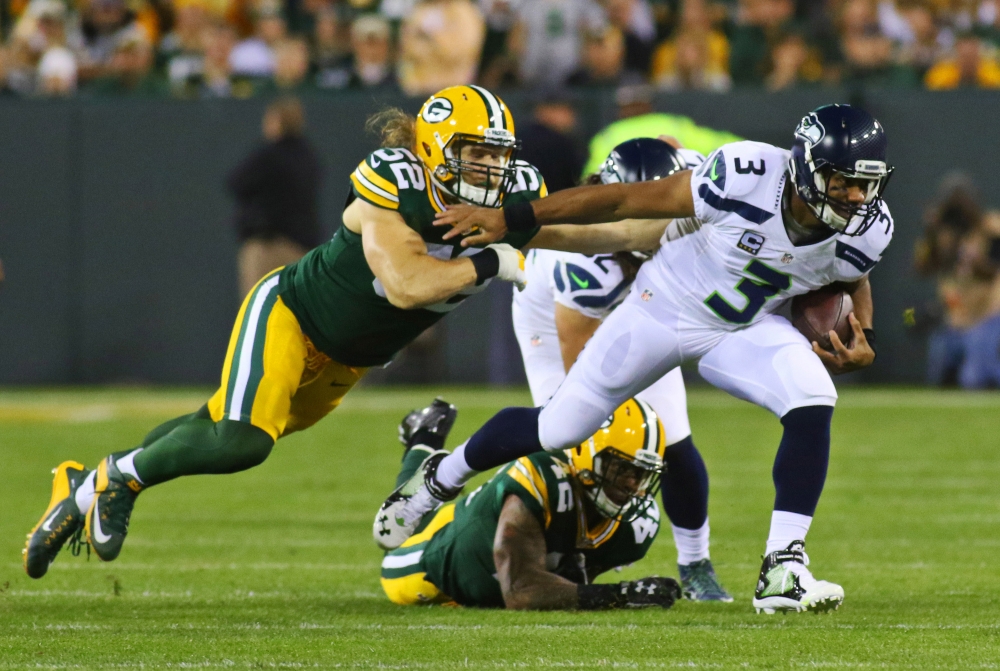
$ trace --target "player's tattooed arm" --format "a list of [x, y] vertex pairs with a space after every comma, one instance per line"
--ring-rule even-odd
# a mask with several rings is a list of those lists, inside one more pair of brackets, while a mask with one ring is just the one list
[[844, 290], [851, 296], [855, 309], [849, 316], [854, 338], [849, 349], [834, 331], [830, 331], [830, 339], [834, 349], [832, 353], [822, 349], [817, 343], [813, 343], [813, 349], [833, 374], [840, 374], [862, 369], [872, 364], [875, 358], [874, 350], [868, 341], [863, 329], [871, 329], [873, 322], [873, 303], [870, 284], [867, 275], [858, 281], [844, 285]]
[[[635, 183], [583, 186], [565, 190], [531, 202], [535, 223], [541, 226], [552, 224], [589, 224], [620, 221], [626, 219], [648, 219], [681, 218], [695, 216], [693, 196], [691, 192], [691, 171], [685, 170], [659, 180]], [[465, 205], [456, 205], [437, 215], [435, 225], [448, 225], [453, 227], [443, 237], [450, 238], [460, 235], [468, 236], [461, 243], [466, 246], [498, 241], [507, 233], [504, 209], [481, 208]]]
[[578, 605], [578, 586], [570, 581], [545, 570], [546, 544], [540, 524], [519, 497], [507, 496], [502, 508], [494, 541], [494, 558], [498, 578], [506, 607], [510, 609], [550, 610], [559, 609], [575, 609]]
[[476, 268], [468, 258], [441, 260], [430, 256], [422, 238], [406, 224], [397, 212], [377, 207], [357, 198], [344, 212], [344, 225], [354, 232], [361, 234], [365, 257], [371, 269], [382, 285], [389, 302], [402, 309], [415, 309], [443, 301], [477, 282]]

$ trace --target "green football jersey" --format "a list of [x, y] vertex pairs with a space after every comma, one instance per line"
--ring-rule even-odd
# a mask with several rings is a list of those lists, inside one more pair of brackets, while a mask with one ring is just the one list
[[[591, 578], [614, 567], [630, 564], [644, 557], [658, 532], [660, 514], [655, 502], [638, 518], [629, 522], [606, 520], [594, 527], [588, 528], [578, 485], [571, 479], [568, 462], [559, 454], [537, 453], [506, 465], [486, 484], [455, 503], [454, 520], [436, 532], [424, 545], [420, 564], [428, 580], [459, 604], [483, 607], [505, 607], [493, 558], [494, 539], [503, 504], [509, 494], [520, 498], [537, 519], [544, 531], [547, 569], [579, 583], [584, 573]], [[404, 548], [395, 552], [405, 553], [416, 548]]]
[[[282, 271], [279, 286], [281, 298], [297, 318], [304, 332], [319, 350], [341, 364], [364, 367], [386, 364], [401, 349], [468, 297], [485, 289], [486, 283], [466, 289], [441, 303], [419, 309], [405, 310], [392, 305], [387, 299], [383, 288], [366, 261], [360, 236], [341, 226], [332, 239]], [[447, 227], [433, 227], [434, 215], [445, 208], [444, 195], [432, 182], [426, 167], [406, 148], [384, 148], [371, 153], [353, 173], [351, 199], [360, 198], [373, 205], [398, 212], [408, 226], [418, 233], [425, 242], [430, 255], [440, 259], [450, 259], [478, 254], [482, 248], [462, 248], [459, 239], [442, 240]], [[505, 202], [529, 201], [546, 195], [546, 189], [540, 173], [531, 165], [519, 161], [516, 165], [516, 180], [509, 190]], [[528, 232], [508, 234], [502, 241], [517, 248], [523, 248], [537, 232], [537, 228]]]

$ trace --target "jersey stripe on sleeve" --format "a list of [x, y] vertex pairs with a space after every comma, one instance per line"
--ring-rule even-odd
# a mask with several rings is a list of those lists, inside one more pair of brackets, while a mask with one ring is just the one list
[[358, 195], [368, 202], [383, 208], [396, 210], [399, 206], [398, 187], [376, 173], [366, 162], [362, 162], [351, 176], [351, 180]]

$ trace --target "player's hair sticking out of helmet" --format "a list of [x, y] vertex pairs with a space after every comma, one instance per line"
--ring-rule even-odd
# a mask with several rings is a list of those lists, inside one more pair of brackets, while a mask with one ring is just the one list
[[365, 124], [366, 131], [379, 137], [381, 147], [400, 147], [411, 149], [415, 148], [415, 118], [398, 107], [386, 107], [369, 116]]
[[585, 496], [602, 516], [621, 521], [629, 521], [643, 514], [654, 501], [660, 485], [660, 475], [664, 467], [665, 437], [662, 425], [651, 407], [639, 399], [631, 399], [623, 404], [588, 441], [567, 451], [572, 469], [583, 488]]

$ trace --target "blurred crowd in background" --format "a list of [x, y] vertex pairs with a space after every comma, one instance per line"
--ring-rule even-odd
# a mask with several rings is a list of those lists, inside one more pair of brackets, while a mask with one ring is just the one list
[[738, 86], [773, 90], [843, 84], [939, 89], [1000, 87], [1000, 0], [2, 0], [0, 74], [6, 93], [27, 96], [65, 96], [80, 93], [132, 93], [183, 97], [247, 97], [272, 93], [397, 87], [410, 95], [423, 96], [445, 86], [477, 82], [489, 87], [551, 88], [569, 86], [609, 86], [645, 82], [663, 90], [725, 91]]

